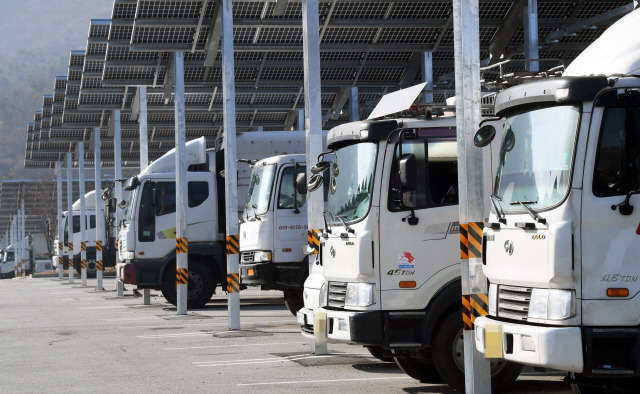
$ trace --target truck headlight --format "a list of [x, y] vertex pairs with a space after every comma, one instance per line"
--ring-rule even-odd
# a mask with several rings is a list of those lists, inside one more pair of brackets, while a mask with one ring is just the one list
[[488, 294], [488, 311], [489, 315], [496, 316], [497, 316], [497, 295], [498, 293], [496, 284], [490, 284]]
[[254, 262], [261, 262], [270, 261], [271, 259], [271, 252], [267, 251], [258, 251], [254, 253]]
[[319, 307], [323, 307], [327, 306], [328, 285], [328, 284], [329, 283], [325, 282], [324, 282], [321, 287], [319, 294]]
[[528, 318], [555, 320], [562, 320], [570, 318], [575, 315], [575, 311], [574, 292], [570, 290], [544, 289], [533, 289], [531, 295], [528, 314]]
[[345, 297], [345, 306], [365, 307], [373, 304], [374, 284], [366, 283], [348, 283], [347, 285]]

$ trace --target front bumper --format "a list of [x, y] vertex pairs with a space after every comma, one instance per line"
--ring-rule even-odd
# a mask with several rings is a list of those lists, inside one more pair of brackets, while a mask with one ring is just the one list
[[310, 339], [314, 338], [314, 318], [313, 311], [307, 308], [303, 308], [298, 311], [296, 316], [298, 322], [301, 327], [301, 334], [306, 338]]
[[121, 281], [126, 284], [136, 285], [138, 284], [137, 280], [135, 264], [136, 263], [127, 262], [123, 263], [117, 263], [116, 268], [117, 275], [120, 280]]
[[[326, 314], [326, 328], [327, 336], [330, 341], [355, 343], [363, 345], [376, 346], [382, 346], [383, 342], [383, 315], [381, 311], [365, 312], [328, 310], [323, 308], [317, 310]], [[298, 312], [298, 322], [301, 326], [301, 331], [304, 337], [313, 337], [314, 329], [314, 311], [304, 308]], [[302, 314], [305, 320], [302, 320]]]
[[240, 272], [241, 282], [246, 285], [251, 286], [270, 285], [274, 285], [276, 281], [276, 272], [275, 265], [270, 262], [258, 262], [254, 263], [240, 263]]
[[584, 367], [581, 331], [579, 327], [546, 327], [506, 322], [499, 321], [484, 315], [475, 319], [475, 341], [476, 347], [482, 354], [486, 353], [485, 345], [487, 332], [497, 332], [502, 346], [499, 351], [504, 359], [526, 365], [557, 369], [565, 371], [581, 373]]

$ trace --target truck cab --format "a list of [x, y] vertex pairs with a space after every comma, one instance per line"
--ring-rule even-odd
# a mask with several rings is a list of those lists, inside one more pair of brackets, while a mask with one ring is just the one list
[[304, 282], [308, 275], [308, 259], [301, 249], [307, 242], [308, 224], [306, 198], [306, 156], [301, 154], [275, 156], [258, 161], [254, 166], [240, 225], [240, 273], [242, 284], [250, 286], [259, 286], [264, 290], [283, 290], [286, 307], [294, 314], [303, 307], [302, 291]]
[[[367, 347], [374, 356], [384, 359], [394, 358], [400, 367], [412, 377], [425, 381], [443, 380], [459, 390], [464, 384], [463, 359], [460, 351], [462, 330], [458, 208], [457, 150], [455, 118], [451, 117], [369, 120], [339, 125], [329, 132], [328, 147], [334, 154], [334, 160], [328, 170], [330, 177], [326, 216], [327, 226], [320, 236], [320, 248], [316, 264], [320, 267], [324, 278], [318, 297], [318, 309], [302, 309], [298, 315], [303, 335], [313, 335], [314, 314], [326, 314], [328, 340], [358, 344]], [[505, 387], [517, 377], [521, 367], [514, 364], [498, 362], [492, 368], [495, 387]], [[312, 286], [304, 285], [308, 296], [314, 293]], [[306, 281], [317, 281], [317, 274]]]
[[10, 245], [0, 251], [0, 279], [6, 279], [14, 277], [15, 273], [15, 253], [12, 245]]
[[[561, 78], [544, 80], [516, 86], [499, 93], [496, 99], [496, 114], [505, 120], [497, 170], [491, 197], [495, 204], [484, 230], [483, 269], [490, 282], [488, 316], [476, 319], [476, 346], [481, 352], [523, 364], [567, 371], [574, 391], [593, 393], [612, 389], [636, 393], [640, 375], [640, 303], [636, 300], [640, 293], [640, 210], [633, 208], [640, 203], [640, 115], [640, 55], [637, 36], [630, 48], [635, 57], [628, 56], [628, 30], [640, 24], [640, 13], [635, 11], [614, 25], [576, 59]], [[617, 48], [621, 56], [606, 53]], [[579, 76], [589, 70], [590, 76]]]

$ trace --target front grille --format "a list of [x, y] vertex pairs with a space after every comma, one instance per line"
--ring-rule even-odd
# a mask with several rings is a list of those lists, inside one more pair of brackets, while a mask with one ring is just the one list
[[241, 262], [244, 263], [253, 263], [254, 261], [254, 256], [255, 252], [242, 252], [241, 255]]
[[499, 285], [498, 290], [498, 317], [523, 321], [527, 321], [528, 312], [532, 289], [530, 288]]
[[329, 282], [328, 295], [328, 306], [331, 307], [344, 309], [346, 291], [347, 283], [343, 282]]

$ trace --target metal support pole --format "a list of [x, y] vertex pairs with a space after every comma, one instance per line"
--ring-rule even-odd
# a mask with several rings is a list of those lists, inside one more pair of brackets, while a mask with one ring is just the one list
[[[115, 220], [115, 240], [116, 263], [120, 264], [119, 245], [118, 241], [119, 237], [119, 224], [122, 217], [122, 210], [116, 206], [123, 199], [122, 192], [122, 184], [120, 180], [122, 177], [122, 165], [121, 154], [122, 150], [121, 141], [121, 126], [120, 117], [114, 115], [114, 177], [115, 181], [114, 183], [116, 203]], [[124, 284], [116, 274], [116, 290], [119, 297], [124, 296]], [[145, 127], [146, 125], [146, 87], [145, 89]]]
[[228, 302], [228, 329], [235, 330], [240, 330], [240, 318], [239, 251], [238, 234], [239, 234], [237, 197], [236, 130], [235, 83], [234, 66], [233, 23], [232, 0], [223, 0], [222, 11], [222, 64], [223, 86], [224, 142], [225, 165], [226, 221], [227, 249], [227, 280]]
[[23, 269], [22, 260], [23, 262], [22, 253], [22, 243], [21, 236], [22, 230], [21, 232], [22, 222], [22, 212], [18, 206], [17, 215], [17, 240], [15, 248], [15, 257], [18, 265], [17, 272], [17, 277], [21, 277], [21, 274]]
[[58, 268], [58, 277], [61, 281], [63, 278], [63, 257], [64, 249], [62, 245], [63, 241], [63, 230], [62, 215], [63, 211], [62, 194], [62, 162], [56, 162], [57, 200], [57, 236], [58, 241], [55, 247], [57, 251], [58, 261], [57, 260]]
[[[319, 0], [302, 0], [303, 47], [304, 89], [305, 99], [305, 127], [306, 133], [307, 175], [309, 180], [313, 174], [309, 171], [322, 151], [322, 119], [321, 96], [320, 61], [319, 36]], [[323, 228], [323, 221], [322, 217], [324, 205], [322, 192], [310, 193], [307, 198], [308, 214], [308, 228], [312, 231]], [[314, 325], [315, 337], [311, 342], [311, 351], [316, 354], [327, 354], [326, 335], [326, 316], [317, 316], [321, 314], [317, 310], [314, 314], [314, 320], [319, 323]], [[310, 259], [310, 271], [314, 260]]]
[[147, 117], [147, 87], [142, 85], [139, 89], [139, 126], [140, 158], [140, 168], [141, 170], [145, 169], [148, 165], [148, 140]]
[[[524, 39], [524, 59], [539, 59], [538, 44], [538, 23], [537, 0], [521, 0], [524, 2], [523, 7], [523, 17]], [[539, 71], [539, 61], [532, 61], [530, 62], [525, 62], [525, 70], [532, 72], [536, 72]]]
[[17, 258], [16, 233], [17, 233], [16, 228], [17, 225], [16, 220], [16, 215], [14, 215], [12, 219], [11, 226], [11, 244], [14, 254], [14, 277], [18, 277], [18, 266], [17, 262], [18, 262]]
[[[102, 192], [101, 185], [101, 141], [100, 128], [96, 127], [94, 130], [94, 140], [95, 186], [96, 225], [96, 276], [97, 280], [96, 289], [100, 291], [104, 290], [103, 285], [103, 272], [104, 266], [102, 249], [104, 244], [103, 233], [104, 226], [103, 221], [104, 221], [101, 196]], [[119, 119], [120, 115], [120, 111], [116, 109], [112, 115]]]
[[350, 104], [350, 121], [358, 121], [359, 119], [359, 115], [358, 88], [356, 87], [352, 87], [351, 89]]
[[79, 244], [81, 257], [80, 259], [81, 269], [81, 286], [87, 286], [86, 246], [87, 240], [86, 217], [85, 185], [84, 162], [84, 142], [82, 141], [78, 143], [79, 167], [79, 187], [80, 209], [80, 246]]
[[67, 153], [67, 224], [67, 243], [66, 247], [68, 260], [69, 283], [74, 283], [74, 264], [73, 260], [74, 256], [73, 245], [73, 213], [72, 206], [73, 202], [72, 185], [73, 180], [72, 175], [72, 153]]
[[[482, 151], [473, 145], [473, 135], [479, 124], [481, 116], [480, 101], [479, 7], [479, 0], [453, 0], [455, 78], [456, 94], [456, 116], [458, 157], [459, 209], [461, 229], [471, 222], [481, 222], [483, 218], [483, 205], [484, 201]], [[464, 340], [465, 386], [467, 393], [491, 393], [491, 385], [488, 361], [475, 349], [473, 327], [464, 326], [463, 335]], [[487, 292], [486, 279], [482, 272], [482, 262], [475, 258], [470, 259], [461, 253], [462, 261], [461, 268], [462, 290], [462, 300], [472, 294]]]
[[186, 237], [187, 219], [187, 191], [186, 144], [185, 105], [184, 88], [184, 55], [181, 51], [174, 54], [174, 61], [175, 79], [174, 86], [175, 126], [175, 141], [176, 157], [175, 161], [176, 175], [176, 249], [177, 253], [176, 260], [177, 275], [176, 277], [177, 305], [177, 314], [182, 315], [187, 315], [188, 280], [184, 280], [188, 278], [188, 241]]
[[297, 123], [297, 130], [305, 130], [305, 116], [304, 109], [300, 109], [298, 110]]
[[28, 243], [26, 237], [26, 231], [25, 227], [26, 223], [26, 217], [24, 205], [24, 199], [21, 199], [21, 246], [22, 272], [21, 272], [23, 279], [26, 275], [27, 263], [30, 259], [30, 255], [28, 249]]
[[[427, 85], [425, 86], [425, 90], [433, 90], [434, 81], [433, 80], [433, 59], [432, 52], [422, 52], [421, 55], [422, 81], [423, 82], [427, 82]], [[424, 92], [422, 98], [422, 102], [427, 103], [433, 103], [433, 93], [429, 92]]]

